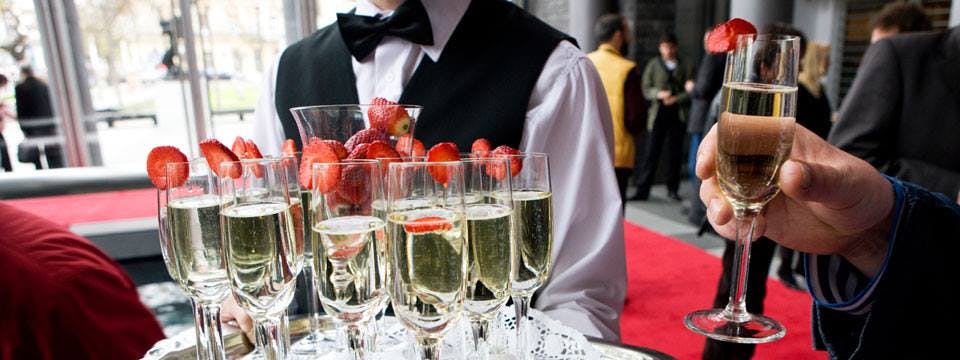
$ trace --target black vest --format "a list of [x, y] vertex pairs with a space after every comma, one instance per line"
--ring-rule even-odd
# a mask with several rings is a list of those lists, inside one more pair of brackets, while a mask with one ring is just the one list
[[[471, 143], [478, 137], [488, 138], [494, 146], [502, 144], [518, 147], [521, 140], [529, 98], [546, 61], [560, 41], [573, 39], [554, 29], [512, 4], [502, 0], [473, 0], [450, 38], [437, 62], [425, 55], [405, 87], [399, 103], [424, 106], [416, 125], [415, 137], [423, 141], [427, 147], [439, 142], [452, 141], [463, 151], [469, 151]], [[357, 104], [358, 98], [350, 54], [340, 35], [337, 25], [332, 24], [287, 48], [281, 56], [277, 72], [275, 103], [286, 137], [300, 142], [299, 133], [289, 109], [293, 107], [315, 105]]]

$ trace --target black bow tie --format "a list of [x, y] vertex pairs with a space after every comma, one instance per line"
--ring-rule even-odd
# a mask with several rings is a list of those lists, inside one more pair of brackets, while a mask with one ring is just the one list
[[339, 30], [350, 52], [357, 60], [361, 60], [376, 48], [384, 36], [388, 35], [402, 38], [421, 45], [433, 45], [433, 38], [429, 18], [420, 0], [407, 0], [395, 10], [392, 16], [386, 18], [363, 16], [352, 14], [337, 14]]

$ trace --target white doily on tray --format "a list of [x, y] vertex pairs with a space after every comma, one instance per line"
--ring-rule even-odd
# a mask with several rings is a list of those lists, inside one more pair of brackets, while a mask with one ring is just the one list
[[[593, 360], [602, 358], [601, 354], [579, 332], [552, 319], [536, 309], [531, 309], [529, 313], [530, 319], [528, 323], [527, 344], [528, 353], [536, 360]], [[383, 327], [377, 339], [378, 353], [366, 355], [371, 359], [415, 358], [413, 344], [415, 340], [412, 334], [405, 329], [395, 317], [385, 317], [381, 323]], [[516, 346], [516, 323], [513, 307], [504, 306], [500, 310], [495, 321], [491, 322], [488, 343], [491, 359], [517, 359], [513, 352]], [[463, 316], [458, 324], [446, 333], [442, 352], [442, 359], [462, 359], [471, 351], [463, 351], [463, 348], [472, 349], [472, 340], [469, 322]], [[194, 331], [190, 329], [170, 338], [160, 341], [145, 355], [145, 359], [162, 359], [166, 355], [192, 347], [195, 341]], [[322, 352], [329, 351], [322, 359], [352, 359], [351, 355], [343, 351], [341, 335], [334, 331], [327, 331], [321, 345]], [[289, 359], [306, 359], [311, 358], [290, 353]]]

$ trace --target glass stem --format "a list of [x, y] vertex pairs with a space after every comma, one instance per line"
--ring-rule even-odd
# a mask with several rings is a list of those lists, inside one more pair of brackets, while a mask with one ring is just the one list
[[526, 335], [527, 333], [526, 328], [531, 297], [528, 295], [518, 295], [512, 297], [515, 306], [516, 318], [517, 344], [517, 353], [520, 359], [526, 359], [528, 354], [526, 346]]
[[367, 323], [350, 324], [346, 327], [347, 339], [347, 344], [355, 360], [364, 360], [368, 341], [366, 331]]
[[440, 360], [442, 339], [440, 339], [422, 336], [417, 336], [417, 346], [420, 359], [427, 360]]
[[220, 323], [220, 305], [217, 303], [201, 303], [195, 301], [194, 306], [197, 352], [197, 358], [205, 360], [220, 359], [226, 359], [222, 337], [222, 329]]
[[280, 328], [281, 319], [278, 317], [265, 317], [260, 319], [255, 319], [255, 334], [257, 350], [261, 353], [263, 359], [270, 360], [280, 360], [286, 357], [283, 335]]
[[489, 321], [484, 318], [471, 321], [472, 332], [474, 344], [474, 351], [478, 359], [482, 360], [486, 360], [487, 356], [487, 352], [486, 343], [489, 332]]
[[734, 264], [731, 275], [731, 288], [728, 303], [724, 311], [724, 316], [729, 320], [735, 322], [743, 322], [748, 321], [750, 317], [745, 304], [747, 288], [747, 284], [749, 268], [750, 252], [756, 224], [757, 214], [749, 213], [736, 216], [736, 236]]
[[304, 266], [302, 270], [306, 272], [307, 284], [307, 314], [310, 318], [310, 336], [314, 336], [318, 342], [323, 337], [320, 333], [320, 297], [317, 291], [317, 275], [313, 270], [313, 266]]

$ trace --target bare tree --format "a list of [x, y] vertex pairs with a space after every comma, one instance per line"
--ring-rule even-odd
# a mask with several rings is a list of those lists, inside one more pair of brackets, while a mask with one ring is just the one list
[[3, 19], [7, 34], [12, 34], [9, 39], [4, 39], [0, 45], [0, 49], [6, 52], [18, 63], [22, 63], [26, 58], [28, 47], [28, 38], [23, 32], [20, 20], [20, 15], [14, 12], [11, 4], [5, 0], [0, 0], [0, 15]]
[[130, 35], [127, 28], [123, 26], [118, 26], [117, 21], [131, 15], [135, 4], [135, 0], [89, 0], [85, 6], [79, 7], [81, 14], [81, 28], [84, 35], [90, 37], [97, 52], [105, 60], [107, 67], [107, 83], [113, 85], [119, 82], [121, 76], [117, 68], [120, 54], [120, 43]]

